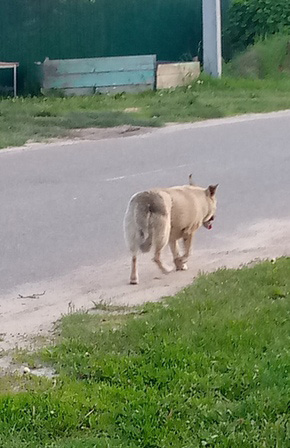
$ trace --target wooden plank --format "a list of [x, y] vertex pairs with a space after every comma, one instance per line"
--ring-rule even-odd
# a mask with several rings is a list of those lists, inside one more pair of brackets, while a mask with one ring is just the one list
[[131, 85], [142, 84], [154, 86], [155, 80], [155, 73], [151, 70], [147, 71], [130, 71], [118, 72], [98, 73], [76, 74], [69, 74], [58, 76], [45, 77], [43, 83], [44, 89], [56, 88], [57, 89], [70, 88], [95, 87], [100, 87], [124, 85]]
[[124, 71], [155, 70], [156, 62], [156, 55], [143, 55], [141, 56], [130, 56], [120, 57], [98, 58], [77, 59], [57, 60], [52, 60], [46, 59], [43, 64], [44, 74], [57, 76], [55, 75], [61, 74], [65, 75], [67, 74], [94, 73], [111, 72]]
[[115, 93], [118, 91], [142, 91], [154, 88], [156, 79], [156, 55], [144, 55], [140, 56], [130, 56], [106, 58], [73, 59], [67, 60], [52, 60], [46, 59], [42, 65], [43, 71], [43, 90], [56, 89], [65, 89], [68, 95], [74, 92], [77, 94], [83, 94], [86, 89], [92, 89], [99, 92], [103, 91]]
[[174, 88], [180, 86], [187, 85], [195, 79], [199, 77], [200, 73], [200, 62], [184, 62], [186, 63], [160, 64], [159, 63], [157, 70], [157, 89], [168, 88]]
[[18, 67], [19, 65], [19, 63], [17, 62], [0, 62], [0, 68], [11, 68]]

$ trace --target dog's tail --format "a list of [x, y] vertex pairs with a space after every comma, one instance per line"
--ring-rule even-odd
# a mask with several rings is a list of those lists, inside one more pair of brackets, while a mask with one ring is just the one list
[[132, 253], [135, 254], [140, 250], [143, 252], [149, 252], [152, 246], [155, 226], [155, 219], [156, 215], [166, 215], [166, 208], [163, 197], [156, 192], [148, 191], [138, 193], [131, 198], [126, 213], [124, 221], [124, 231], [128, 246]]

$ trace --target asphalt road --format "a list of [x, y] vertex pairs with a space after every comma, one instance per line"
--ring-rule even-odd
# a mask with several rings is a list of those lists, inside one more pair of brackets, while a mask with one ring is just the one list
[[[109, 261], [121, 259], [126, 253], [122, 230], [123, 215], [130, 196], [137, 191], [155, 186], [166, 186], [187, 183], [188, 174], [192, 172], [195, 183], [206, 186], [210, 183], [219, 183], [218, 198], [218, 214], [215, 224], [213, 245], [225, 235], [229, 236], [240, 228], [264, 219], [290, 219], [290, 111], [262, 116], [208, 122], [191, 125], [182, 125], [154, 131], [146, 135], [60, 145], [56, 144], [24, 149], [0, 151], [0, 298], [23, 284], [50, 280], [69, 273], [85, 266], [97, 266]], [[204, 230], [198, 239], [196, 247], [204, 247], [212, 236]]]

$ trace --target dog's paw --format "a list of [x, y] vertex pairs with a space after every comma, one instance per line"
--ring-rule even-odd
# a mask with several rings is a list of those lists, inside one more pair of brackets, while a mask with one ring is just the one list
[[138, 283], [138, 279], [130, 279], [130, 283], [128, 284], [133, 285], [138, 285], [139, 281]]
[[185, 264], [182, 265], [177, 267], [176, 266], [176, 271], [186, 271], [188, 270], [188, 266]]
[[188, 269], [186, 264], [184, 260], [183, 261], [182, 257], [178, 257], [180, 258], [176, 258], [174, 261], [176, 268], [177, 271], [183, 270], [187, 270]]
[[171, 273], [173, 270], [169, 268], [163, 268], [162, 273], [163, 271], [163, 274], [167, 275]]
[[174, 260], [174, 261], [176, 268], [177, 271], [183, 271], [188, 270], [188, 269], [187, 265], [185, 261], [182, 257], [179, 257]]

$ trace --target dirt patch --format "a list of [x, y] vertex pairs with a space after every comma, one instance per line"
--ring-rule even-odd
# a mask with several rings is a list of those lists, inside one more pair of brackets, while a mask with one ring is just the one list
[[156, 132], [163, 128], [153, 127], [148, 127], [128, 125], [119, 126], [108, 128], [89, 128], [73, 129], [69, 131], [66, 137], [57, 138], [41, 139], [41, 141], [29, 140], [23, 146], [9, 147], [0, 150], [2, 153], [13, 150], [15, 151], [19, 151], [43, 149], [45, 146], [49, 149], [51, 145], [61, 145], [61, 146], [74, 144], [80, 141], [96, 141], [117, 138], [140, 136]]
[[69, 134], [68, 138], [74, 139], [85, 140], [97, 140], [110, 138], [134, 136], [139, 135], [146, 133], [152, 132], [152, 128], [148, 127], [143, 127], [128, 125], [121, 126], [110, 128], [93, 128], [77, 129], [73, 129]]
[[141, 111], [141, 108], [139, 107], [131, 107], [124, 109], [124, 112], [129, 113], [136, 113]]

